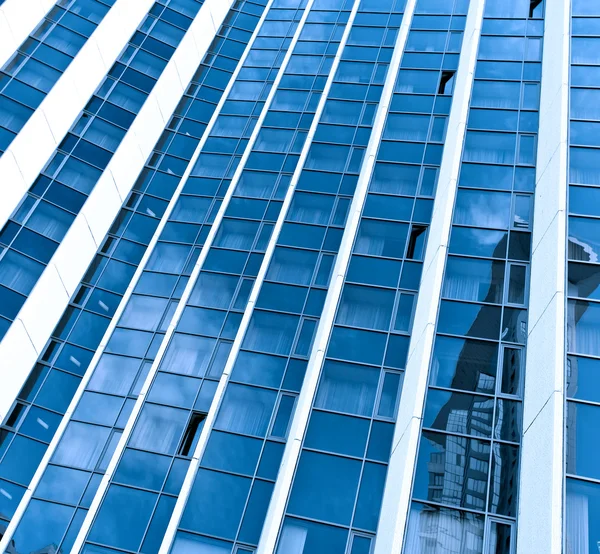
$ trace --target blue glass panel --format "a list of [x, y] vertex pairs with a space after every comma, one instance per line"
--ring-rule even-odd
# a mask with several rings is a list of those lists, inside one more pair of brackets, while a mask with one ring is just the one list
[[304, 451], [301, 455], [288, 505], [288, 513], [348, 525], [351, 518], [361, 470], [361, 463], [357, 461], [319, 453]]
[[112, 485], [107, 492], [98, 514], [89, 534], [89, 540], [129, 550], [137, 550], [140, 546], [145, 530], [157, 500], [157, 495], [151, 493], [119, 486]]
[[251, 479], [200, 469], [197, 474], [192, 490], [181, 520], [181, 528], [229, 539], [235, 538], [237, 530], [251, 485]]

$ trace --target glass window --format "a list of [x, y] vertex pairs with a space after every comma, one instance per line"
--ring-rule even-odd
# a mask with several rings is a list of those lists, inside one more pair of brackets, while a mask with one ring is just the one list
[[490, 481], [490, 491], [488, 503], [488, 509], [494, 513], [516, 518], [518, 480], [514, 477], [519, 474], [519, 449], [518, 447], [500, 443], [493, 444], [493, 451]]
[[285, 439], [287, 435], [293, 414], [296, 400], [296, 396], [294, 395], [284, 394], [280, 396], [279, 403], [270, 433], [270, 436]]
[[173, 454], [179, 443], [183, 430], [188, 418], [188, 413], [183, 410], [146, 403], [143, 408], [133, 430], [129, 445], [135, 448], [147, 449], [154, 452], [166, 454]]
[[504, 262], [495, 262], [448, 256], [443, 291], [443, 296], [459, 300], [478, 301], [492, 303], [502, 303], [504, 276]]
[[336, 319], [336, 323], [357, 327], [362, 327], [387, 331], [389, 328], [395, 295], [393, 291], [350, 285], [345, 285]]
[[566, 450], [566, 473], [597, 479], [600, 477], [600, 469], [595, 462], [598, 456], [596, 448], [597, 442], [597, 419], [600, 414], [600, 407], [574, 402], [567, 402], [567, 443], [573, 447]]
[[168, 299], [136, 295], [132, 295], [119, 321], [120, 326], [149, 331], [156, 331], [164, 314], [168, 303]]
[[137, 374], [140, 364], [139, 359], [125, 357], [105, 353], [101, 357], [96, 367], [88, 384], [87, 389], [99, 392], [109, 393], [124, 396], [129, 392]]
[[520, 106], [520, 83], [516, 82], [489, 81], [475, 80], [473, 87], [472, 98], [471, 103], [472, 107], [480, 107], [518, 109]]
[[296, 249], [277, 247], [274, 252], [266, 277], [269, 280], [277, 281], [285, 283], [303, 285], [309, 285], [311, 282], [318, 256], [315, 252], [305, 251]]
[[117, 547], [136, 551], [139, 547], [152, 514], [158, 495], [147, 492], [111, 484], [101, 505], [89, 535], [89, 540]]
[[335, 456], [306, 451], [302, 451], [288, 505], [288, 513], [346, 525], [350, 525], [361, 469], [361, 462]]
[[[413, 497], [415, 498], [480, 510], [485, 510], [486, 505], [488, 470], [490, 454], [490, 444], [483, 441], [452, 435], [429, 432], [423, 432], [420, 444], [413, 490]], [[430, 483], [440, 483], [434, 488]]]
[[379, 369], [340, 362], [326, 361], [324, 365], [315, 403], [315, 407], [367, 416], [372, 415], [379, 379]]
[[494, 412], [494, 399], [486, 396], [477, 396], [461, 393], [430, 389], [427, 395], [424, 417], [423, 426], [447, 431], [481, 437], [492, 437], [492, 420]]
[[87, 470], [92, 470], [96, 465], [103, 451], [110, 433], [110, 429], [93, 425], [71, 421], [68, 425], [51, 461], [59, 464]]
[[209, 338], [175, 333], [167, 349], [161, 365], [161, 370], [176, 373], [201, 377], [205, 375], [216, 341]]
[[566, 549], [573, 551], [593, 552], [597, 547], [600, 537], [598, 523], [600, 519], [600, 484], [587, 482], [567, 478], [566, 483]]
[[214, 427], [227, 431], [264, 437], [267, 431], [277, 396], [275, 392], [264, 389], [234, 384], [230, 384], [227, 388]]
[[509, 193], [478, 191], [463, 189], [459, 189], [457, 196], [454, 214], [454, 223], [459, 224], [487, 228], [508, 229], [511, 210], [511, 196]]
[[209, 439], [202, 460], [202, 465], [206, 467], [253, 476], [256, 469], [263, 444], [261, 440], [213, 430], [210, 434]]
[[204, 469], [199, 469], [181, 520], [181, 527], [194, 531], [228, 539], [234, 539], [242, 516], [252, 480], [247, 478], [222, 473]]
[[596, 261], [600, 252], [600, 220], [578, 217], [569, 217], [569, 223], [568, 228], [569, 234], [568, 241], [568, 250], [569, 258], [573, 260], [588, 261]]
[[359, 228], [354, 250], [357, 254], [358, 253], [397, 258], [401, 258], [404, 256], [406, 241], [408, 230], [408, 225], [404, 224], [363, 219]]
[[402, 378], [399, 373], [385, 372], [377, 411], [377, 415], [381, 417], [394, 418], [396, 414], [397, 403], [400, 393], [400, 389]]
[[[238, 540], [253, 544], [257, 544], [259, 541], [264, 522], [274, 486], [275, 484], [259, 480], [255, 480], [248, 502], [239, 535]], [[238, 548], [237, 554], [244, 554], [245, 549], [239, 550]], [[254, 554], [253, 551], [248, 550], [248, 554]]]
[[438, 332], [444, 333], [499, 340], [501, 310], [499, 307], [444, 301], [442, 300], [440, 309], [438, 327]]
[[600, 360], [591, 358], [586, 358], [575, 356], [568, 356], [566, 368], [567, 370], [567, 393], [569, 397], [588, 401], [600, 402]]
[[411, 506], [409, 518], [407, 535], [405, 541], [405, 549], [412, 554], [430, 554], [432, 544], [445, 544], [448, 540], [448, 529], [452, 529], [453, 548], [458, 552], [473, 554], [483, 554], [484, 516], [472, 513], [443, 508], [438, 506], [414, 502]]
[[171, 460], [167, 457], [127, 448], [118, 464], [114, 479], [117, 482], [121, 483], [149, 489], [160, 490], [170, 466]]
[[[176, 535], [170, 554], [231, 554], [232, 545], [230, 543], [179, 531]], [[88, 554], [97, 554], [91, 552]]]
[[280, 535], [277, 550], [277, 554], [328, 554], [344, 552], [346, 544], [348, 531], [340, 528], [304, 520], [286, 517]]
[[369, 420], [314, 410], [313, 409], [304, 443], [305, 447], [358, 457], [363, 457], [369, 431]]
[[364, 466], [361, 481], [356, 508], [354, 516], [353, 526], [375, 532], [377, 528], [384, 488], [387, 469], [385, 465], [366, 462]]
[[299, 317], [295, 316], [255, 310], [251, 319], [248, 330], [244, 339], [243, 344], [244, 348], [276, 354], [286, 355], [290, 353], [291, 349], [298, 325]]
[[581, 301], [569, 300], [567, 308], [567, 338], [569, 351], [575, 353], [592, 355], [596, 356], [600, 356], [600, 304]]
[[13, 544], [23, 552], [38, 552], [53, 544], [60, 544], [63, 536], [67, 529], [75, 509], [66, 506], [38, 500], [31, 500], [13, 537]]
[[152, 385], [148, 398], [150, 401], [172, 406], [191, 408], [193, 404], [200, 385], [201, 381], [197, 379], [162, 372], [158, 372]]

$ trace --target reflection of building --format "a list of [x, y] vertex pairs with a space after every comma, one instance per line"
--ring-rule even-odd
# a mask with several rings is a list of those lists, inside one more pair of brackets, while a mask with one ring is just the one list
[[[517, 500], [510, 498], [506, 486], [511, 482], [515, 492], [518, 478], [518, 451], [511, 448], [507, 449], [493, 439], [505, 439], [506, 430], [520, 430], [520, 404], [497, 401], [493, 396], [478, 396], [461, 392], [450, 392], [449, 400], [437, 411], [435, 420], [430, 424], [431, 428], [458, 434], [426, 433], [428, 441], [438, 440], [439, 452], [434, 447], [427, 466], [429, 477], [427, 500], [451, 506], [468, 508], [483, 513], [487, 511], [510, 515]], [[434, 554], [465, 554], [465, 545], [474, 544], [472, 552], [479, 552], [484, 533], [482, 527], [459, 520], [466, 514], [453, 511], [443, 512], [427, 508], [421, 514], [419, 522], [422, 531], [421, 538], [428, 544], [420, 543], [421, 553]], [[500, 392], [501, 368], [497, 361], [494, 349], [486, 348], [477, 341], [466, 341], [456, 361], [456, 369], [450, 388], [468, 392], [481, 391], [489, 395]], [[527, 334], [525, 310], [511, 311], [506, 310], [499, 339], [524, 345]], [[492, 264], [489, 291], [483, 296], [484, 302], [501, 303], [502, 294], [498, 292], [498, 283], [503, 283], [505, 278], [504, 264]], [[489, 321], [480, 312], [466, 334], [473, 337], [488, 336]], [[454, 536], [441, 536], [436, 530], [441, 519], [455, 521], [454, 525], [445, 526], [446, 530], [455, 532]], [[479, 368], [496, 366], [497, 375], [482, 374]], [[496, 247], [496, 254], [502, 256], [507, 244], [503, 241]], [[520, 442], [521, 437], [513, 431], [509, 440]], [[464, 533], [471, 533], [476, 530], [473, 537], [465, 538]]]

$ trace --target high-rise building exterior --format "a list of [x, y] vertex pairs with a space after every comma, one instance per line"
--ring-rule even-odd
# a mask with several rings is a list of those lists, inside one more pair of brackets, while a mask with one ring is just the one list
[[0, 0], [0, 554], [597, 554], [600, 550], [600, 463], [595, 454], [600, 431], [600, 0]]

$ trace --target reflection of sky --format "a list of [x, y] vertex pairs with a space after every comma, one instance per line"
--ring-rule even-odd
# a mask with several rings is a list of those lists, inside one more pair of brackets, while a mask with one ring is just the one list
[[460, 190], [457, 199], [454, 223], [477, 226], [487, 228], [496, 228], [507, 229], [510, 211], [510, 203], [511, 195], [506, 193], [493, 193], [464, 190]]

